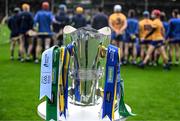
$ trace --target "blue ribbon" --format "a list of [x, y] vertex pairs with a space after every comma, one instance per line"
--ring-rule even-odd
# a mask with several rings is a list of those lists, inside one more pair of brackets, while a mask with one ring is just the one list
[[[113, 106], [114, 100], [114, 96], [117, 96], [113, 94], [115, 93], [115, 87], [117, 76], [117, 75], [119, 68], [118, 70], [119, 65], [118, 67], [119, 62], [118, 55], [118, 48], [112, 45], [110, 45], [108, 46], [107, 55], [106, 70], [105, 83], [104, 92], [104, 96], [102, 108], [102, 117], [103, 119], [106, 115], [108, 116], [110, 120], [112, 120]], [[120, 74], [120, 71], [119, 72]]]
[[[64, 112], [60, 112], [60, 117], [63, 113], [66, 119], [66, 111], [68, 108], [68, 79], [69, 65], [70, 61], [65, 59], [68, 59], [66, 58], [68, 51], [69, 53], [68, 48], [65, 48], [64, 53], [64, 61], [62, 69], [64, 70], [65, 69], [65, 64], [69, 63], [68, 64], [68, 67], [66, 73], [66, 75], [63, 70], [62, 73], [63, 82], [64, 92], [64, 105], [65, 103], [64, 108]], [[65, 74], [66, 78], [66, 81], [64, 78], [64, 74]]]
[[68, 46], [67, 47], [69, 52], [71, 56], [73, 55], [75, 59], [74, 61], [74, 65], [76, 70], [75, 71], [75, 78], [76, 76], [75, 83], [75, 99], [76, 101], [80, 101], [80, 79], [77, 77], [79, 77], [78, 72], [79, 68], [79, 64], [77, 54], [76, 46], [73, 44], [68, 44]]

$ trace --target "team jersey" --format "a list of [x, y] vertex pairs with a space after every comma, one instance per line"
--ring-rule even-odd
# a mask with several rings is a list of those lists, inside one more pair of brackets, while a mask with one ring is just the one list
[[169, 37], [175, 40], [180, 40], [180, 18], [172, 18], [169, 23], [169, 32], [168, 33]]
[[92, 26], [93, 28], [97, 29], [97, 30], [102, 28], [108, 26], [108, 19], [107, 15], [106, 15], [103, 13], [99, 13], [97, 14], [93, 17]]
[[109, 22], [112, 26], [114, 30], [115, 28], [115, 31], [119, 31], [124, 25], [127, 20], [126, 21], [126, 16], [124, 14], [120, 13], [114, 13], [110, 15], [109, 20]]
[[32, 13], [28, 12], [21, 12], [19, 16], [18, 25], [19, 23], [19, 32], [22, 34], [26, 33], [27, 31], [33, 28], [33, 24], [34, 24]]
[[53, 23], [53, 30], [56, 34], [57, 33], [61, 30], [67, 25], [70, 23], [70, 20], [67, 14], [63, 12], [59, 13], [59, 14], [55, 16], [55, 20], [59, 22], [57, 25], [57, 23]]
[[53, 21], [54, 17], [52, 13], [52, 12], [44, 10], [41, 10], [37, 12], [34, 18], [35, 23], [36, 23], [40, 24], [38, 25], [39, 29], [39, 32], [44, 32], [51, 33], [51, 25]]
[[[146, 18], [142, 20], [139, 22], [139, 34], [140, 40], [144, 40], [145, 36], [152, 30], [152, 22], [153, 24], [152, 20]], [[145, 40], [152, 40], [152, 36], [150, 36]]]
[[130, 35], [134, 35], [138, 34], [138, 20], [134, 18], [129, 18], [127, 21], [126, 35], [128, 37], [132, 36]]
[[83, 27], [87, 25], [87, 22], [85, 18], [82, 14], [75, 14], [77, 15], [73, 16], [72, 21], [72, 25], [76, 28], [78, 28]]
[[18, 21], [19, 15], [17, 14], [18, 15], [11, 16], [8, 20], [8, 28], [10, 29], [11, 33], [10, 37], [11, 35], [11, 37], [15, 37], [19, 35], [19, 26]]
[[169, 25], [169, 23], [165, 21], [163, 21], [163, 26], [165, 30], [165, 36], [163, 37], [168, 38]]
[[152, 27], [156, 29], [155, 30], [152, 35], [152, 40], [154, 41], [158, 41], [162, 40], [160, 41], [164, 40], [164, 35], [165, 31], [163, 25], [163, 24], [160, 19], [157, 19], [153, 20], [153, 22]]

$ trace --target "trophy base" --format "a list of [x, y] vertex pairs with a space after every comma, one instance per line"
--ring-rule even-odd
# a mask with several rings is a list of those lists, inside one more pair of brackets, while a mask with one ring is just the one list
[[[106, 116], [103, 120], [101, 117], [101, 112], [102, 100], [101, 98], [98, 100], [98, 104], [93, 106], [78, 106], [73, 104], [69, 102], [68, 105], [68, 110], [66, 120], [64, 116], [59, 117], [59, 121], [110, 121], [110, 119]], [[40, 104], [39, 104], [37, 108], [37, 112], [40, 117], [45, 120], [46, 118], [46, 101], [45, 101]], [[127, 119], [125, 118], [121, 116], [120, 117], [118, 111], [116, 111], [115, 114], [115, 121], [124, 121]], [[127, 105], [126, 106], [128, 111], [131, 112], [131, 108]]]

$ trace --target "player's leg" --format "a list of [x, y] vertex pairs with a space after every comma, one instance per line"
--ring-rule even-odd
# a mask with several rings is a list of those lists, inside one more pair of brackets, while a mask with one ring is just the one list
[[176, 58], [175, 65], [179, 65], [179, 59], [180, 55], [179, 48], [179, 43], [176, 43], [175, 46], [175, 52]]
[[133, 56], [132, 60], [132, 64], [135, 65], [136, 64], [137, 54], [137, 50], [136, 43], [133, 43], [132, 47], [133, 51], [133, 55], [132, 58]]
[[120, 56], [121, 62], [124, 56], [124, 52], [123, 47], [124, 43], [121, 41], [117, 41], [118, 45], [118, 46], [120, 49]]
[[32, 37], [28, 37], [28, 48], [27, 55], [26, 59], [29, 61], [30, 60], [30, 56], [33, 48], [33, 38]]
[[35, 63], [39, 63], [39, 59], [41, 54], [42, 48], [42, 38], [37, 38], [37, 43], [36, 48], [35, 52], [36, 50], [35, 55]]
[[16, 40], [13, 38], [11, 38], [10, 47], [11, 56], [10, 59], [13, 60], [14, 60], [14, 51], [16, 43]]
[[168, 57], [165, 50], [164, 46], [160, 46], [158, 49], [163, 59], [164, 65], [163, 64], [164, 69], [165, 69], [169, 70], [170, 68], [168, 62]]
[[25, 39], [24, 35], [21, 35], [20, 38], [20, 48], [21, 58], [21, 62], [24, 62], [24, 58], [25, 50], [24, 43], [25, 45]]
[[144, 60], [145, 54], [145, 46], [146, 45], [142, 44], [140, 46], [141, 51], [140, 49], [140, 61], [142, 62]]
[[49, 38], [45, 38], [45, 50], [49, 48], [50, 48], [51, 40], [51, 38], [47, 37]]
[[128, 62], [129, 50], [129, 43], [127, 42], [125, 42], [125, 46], [124, 55], [124, 59], [123, 64], [127, 64]]
[[143, 61], [144, 64], [146, 64], [151, 57], [153, 52], [155, 48], [153, 45], [149, 45], [147, 52], [147, 53], [144, 60]]
[[170, 65], [172, 64], [173, 56], [173, 52], [174, 44], [172, 43], [170, 43], [169, 48], [169, 53], [168, 51], [169, 55], [169, 60], [168, 61]]
[[21, 56], [20, 47], [20, 37], [19, 35], [17, 40], [18, 48], [18, 60], [21, 60]]
[[158, 65], [159, 55], [159, 50], [157, 49], [155, 49], [154, 53], [153, 66], [157, 66]]
[[142, 61], [138, 66], [142, 68], [144, 68], [144, 65], [147, 64], [148, 60], [150, 59], [153, 52], [155, 48], [155, 46], [153, 45], [149, 45], [147, 52], [147, 53], [144, 60], [143, 59], [143, 63]]

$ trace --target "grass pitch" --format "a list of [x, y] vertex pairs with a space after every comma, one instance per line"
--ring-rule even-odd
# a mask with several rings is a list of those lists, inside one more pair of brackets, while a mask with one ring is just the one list
[[[131, 106], [133, 112], [137, 114], [137, 116], [128, 118], [128, 121], [137, 120], [143, 121], [152, 120], [160, 121], [169, 120], [169, 121], [176, 120], [180, 120], [180, 67], [172, 67], [172, 71], [163, 71], [161, 66], [155, 67], [148, 67], [143, 70], [138, 68], [135, 66], [128, 65], [130, 66], [122, 66], [121, 71], [121, 75], [124, 80], [125, 86], [125, 102]], [[37, 107], [40, 102], [39, 99], [39, 90], [40, 68], [40, 64], [36, 65], [34, 63], [30, 62], [21, 63], [16, 60], [12, 61], [8, 58], [10, 58], [9, 44], [7, 40], [8, 31], [5, 27], [1, 28], [1, 32], [6, 32], [0, 38], [0, 120], [41, 120], [37, 114]]]

